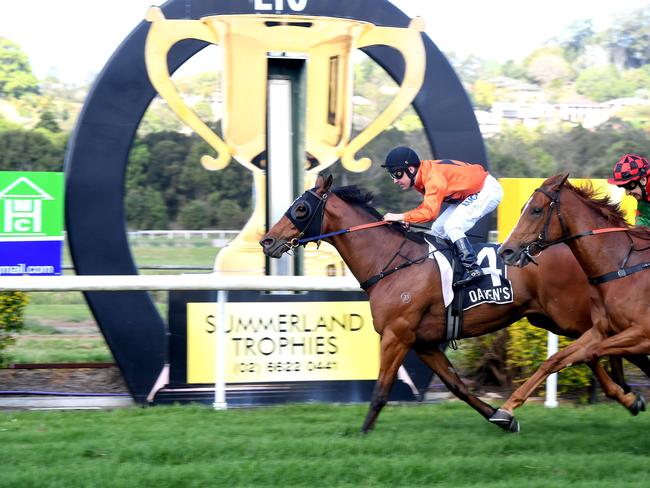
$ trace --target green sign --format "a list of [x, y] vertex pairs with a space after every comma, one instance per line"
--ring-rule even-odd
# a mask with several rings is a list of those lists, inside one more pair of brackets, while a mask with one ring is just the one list
[[55, 238], [62, 239], [63, 235], [64, 177], [63, 172], [0, 172], [0, 240], [49, 240], [46, 238]]

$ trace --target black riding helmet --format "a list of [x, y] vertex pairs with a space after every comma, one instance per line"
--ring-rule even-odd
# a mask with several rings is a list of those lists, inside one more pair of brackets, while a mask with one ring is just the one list
[[420, 164], [420, 159], [414, 150], [405, 146], [398, 146], [390, 151], [387, 156], [384, 164], [381, 166], [386, 168], [392, 178], [399, 179], [405, 172], [408, 176], [413, 186], [415, 176], [406, 170], [408, 166], [419, 168]]

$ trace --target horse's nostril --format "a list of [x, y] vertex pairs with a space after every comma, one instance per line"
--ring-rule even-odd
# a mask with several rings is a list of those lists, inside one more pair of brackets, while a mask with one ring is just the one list
[[503, 259], [506, 263], [509, 263], [512, 258], [514, 254], [514, 250], [510, 248], [505, 248], [502, 246], [498, 249], [498, 253]]
[[273, 238], [267, 237], [259, 241], [259, 243], [263, 248], [267, 248], [271, 246], [273, 244], [275, 240]]

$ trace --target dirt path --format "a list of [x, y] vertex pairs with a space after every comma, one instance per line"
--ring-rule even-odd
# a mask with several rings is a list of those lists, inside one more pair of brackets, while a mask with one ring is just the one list
[[119, 370], [116, 366], [101, 368], [68, 368], [46, 369], [0, 369], [0, 391], [8, 391], [50, 392], [65, 393], [129, 393]]

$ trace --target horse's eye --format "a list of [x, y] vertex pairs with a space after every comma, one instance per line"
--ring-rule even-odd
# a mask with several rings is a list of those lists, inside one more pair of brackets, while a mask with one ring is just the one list
[[295, 213], [296, 217], [301, 218], [303, 218], [307, 216], [308, 212], [308, 207], [303, 203], [299, 203], [296, 207], [295, 209]]
[[543, 210], [541, 207], [533, 207], [531, 210], [534, 215], [538, 215], [542, 214]]

